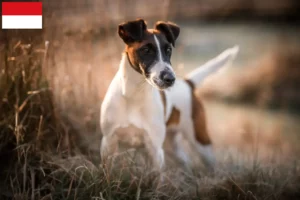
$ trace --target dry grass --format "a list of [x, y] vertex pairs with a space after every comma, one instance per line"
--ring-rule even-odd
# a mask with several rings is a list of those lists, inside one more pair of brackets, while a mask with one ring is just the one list
[[[0, 199], [95, 199], [99, 200], [118, 199], [234, 199], [300, 199], [300, 169], [296, 150], [282, 153], [278, 153], [281, 147], [277, 142], [271, 144], [269, 149], [274, 153], [270, 156], [261, 158], [254, 138], [252, 138], [250, 151], [241, 151], [247, 144], [239, 141], [239, 146], [228, 150], [228, 146], [220, 147], [216, 150], [219, 162], [215, 173], [209, 173], [199, 167], [187, 172], [182, 166], [174, 164], [172, 156], [167, 156], [169, 167], [162, 173], [165, 178], [165, 183], [158, 183], [159, 175], [150, 169], [148, 165], [133, 162], [123, 161], [124, 156], [120, 155], [117, 159], [122, 161], [115, 166], [105, 165], [100, 162], [98, 150], [101, 138], [98, 124], [100, 101], [116, 69], [109, 66], [118, 64], [115, 58], [121, 51], [120, 44], [115, 39], [88, 32], [84, 34], [54, 36], [55, 31], [45, 33], [37, 32], [2, 32], [3, 43], [1, 47], [0, 90], [0, 158], [1, 163], [0, 172]], [[246, 137], [253, 137], [257, 133], [246, 122], [244, 130]], [[104, 48], [94, 56], [93, 43], [96, 39]], [[44, 44], [46, 40], [50, 40], [49, 45]], [[236, 119], [235, 123], [243, 123]], [[227, 130], [229, 138], [231, 130]], [[110, 32], [104, 28], [104, 33]]]

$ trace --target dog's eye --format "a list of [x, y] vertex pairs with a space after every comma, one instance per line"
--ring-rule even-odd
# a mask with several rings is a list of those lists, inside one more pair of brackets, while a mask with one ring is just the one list
[[142, 53], [145, 54], [149, 54], [150, 52], [150, 48], [149, 47], [145, 47], [142, 49]]
[[167, 55], [171, 55], [172, 51], [171, 47], [167, 47], [166, 49], [166, 53]]

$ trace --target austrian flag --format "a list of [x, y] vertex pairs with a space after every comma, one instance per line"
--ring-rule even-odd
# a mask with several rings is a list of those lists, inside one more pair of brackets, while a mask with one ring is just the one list
[[42, 2], [2, 2], [2, 29], [42, 29]]

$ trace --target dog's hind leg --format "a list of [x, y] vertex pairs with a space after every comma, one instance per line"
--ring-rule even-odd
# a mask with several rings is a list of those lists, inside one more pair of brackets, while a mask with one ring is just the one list
[[216, 163], [216, 160], [212, 144], [202, 144], [196, 140], [195, 139], [188, 141], [191, 143], [191, 147], [194, 151], [198, 153], [200, 157], [200, 159], [204, 165], [209, 171], [213, 171], [215, 167]]
[[199, 117], [197, 121], [196, 121], [198, 126], [195, 129], [193, 122], [189, 121], [185, 122], [187, 126], [185, 127], [184, 136], [188, 139], [192, 149], [193, 150], [198, 153], [202, 162], [205, 166], [207, 168], [212, 171], [214, 167], [216, 162], [214, 152], [213, 150], [211, 141], [208, 135], [205, 122], [203, 120], [204, 118]]
[[209, 170], [213, 170], [215, 167], [216, 161], [212, 146], [211, 144], [205, 145], [203, 145], [199, 143], [195, 142], [195, 144], [194, 144], [197, 151], [201, 156], [201, 158], [204, 164]]
[[168, 151], [170, 151], [172, 155], [173, 155], [188, 169], [189, 169], [191, 164], [191, 159], [188, 153], [184, 147], [183, 142], [183, 136], [182, 132], [178, 132], [177, 130], [168, 130], [167, 135], [165, 142], [165, 145]]
[[162, 147], [162, 146], [155, 145], [154, 143], [148, 143], [147, 142], [146, 147], [151, 157], [153, 166], [154, 166], [156, 170], [161, 171], [163, 168], [165, 163], [164, 160], [164, 151]]
[[182, 143], [183, 139], [184, 139], [183, 136], [182, 132], [180, 132], [175, 135], [173, 143], [176, 155], [180, 160], [184, 163], [185, 167], [189, 169], [189, 168], [191, 165], [191, 160], [190, 156], [186, 151]]

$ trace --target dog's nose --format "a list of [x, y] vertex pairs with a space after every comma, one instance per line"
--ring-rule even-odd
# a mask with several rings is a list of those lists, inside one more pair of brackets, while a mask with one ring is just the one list
[[169, 86], [173, 85], [174, 81], [175, 83], [175, 79], [174, 75], [168, 72], [162, 72], [161, 74], [161, 78], [166, 85]]

